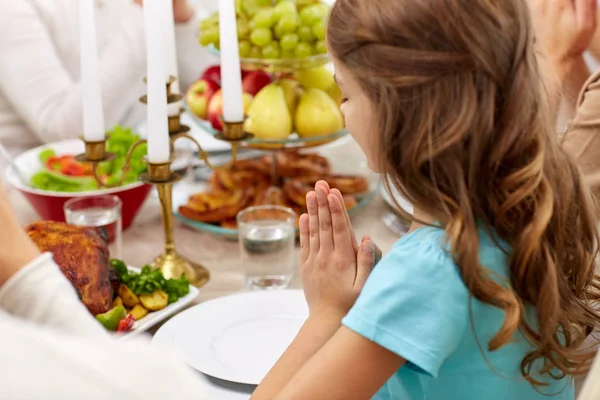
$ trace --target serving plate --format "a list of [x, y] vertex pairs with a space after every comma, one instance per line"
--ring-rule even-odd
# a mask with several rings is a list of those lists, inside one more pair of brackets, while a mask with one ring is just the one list
[[[332, 167], [332, 175], [359, 175], [367, 177], [369, 184], [369, 188], [366, 192], [356, 195], [357, 199], [357, 205], [347, 211], [351, 217], [369, 204], [376, 196], [381, 185], [380, 179], [379, 175], [374, 173], [369, 169], [365, 160], [356, 158], [348, 157], [334, 151], [315, 151], [315, 153], [327, 157]], [[173, 195], [173, 211], [175, 218], [187, 226], [197, 231], [208, 233], [230, 240], [237, 240], [239, 232], [235, 229], [228, 229], [212, 224], [196, 221], [182, 216], [179, 212], [179, 207], [187, 203], [190, 195], [207, 190], [207, 182], [199, 182], [192, 184], [181, 184], [174, 188]]]

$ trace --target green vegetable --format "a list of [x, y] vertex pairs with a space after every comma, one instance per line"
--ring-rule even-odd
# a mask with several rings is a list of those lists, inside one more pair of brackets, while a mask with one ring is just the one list
[[156, 290], [162, 290], [169, 295], [169, 304], [174, 303], [189, 293], [189, 286], [190, 282], [186, 278], [184, 273], [179, 279], [166, 279], [160, 270], [154, 269], [147, 265], [143, 267], [140, 273], [133, 272], [128, 270], [126, 265], [121, 260], [111, 260], [110, 264], [115, 271], [120, 281], [128, 287], [131, 291], [137, 295], [153, 293]]
[[55, 157], [56, 155], [55, 151], [52, 149], [46, 149], [41, 152], [40, 151], [39, 157], [40, 161], [44, 164], [46, 164], [47, 160], [52, 157]]
[[32, 188], [49, 191], [70, 192], [78, 192], [98, 189], [98, 186], [94, 178], [90, 177], [71, 177], [58, 173], [52, 172], [48, 170], [44, 170], [35, 174], [31, 177], [30, 184]]
[[115, 307], [109, 311], [105, 313], [96, 315], [97, 321], [101, 323], [106, 329], [112, 331], [116, 331], [118, 327], [120, 321], [124, 319], [127, 315], [126, 309], [121, 305]]
[[[139, 140], [140, 136], [132, 132], [131, 128], [125, 128], [118, 125], [111, 130], [107, 132], [107, 151], [115, 154], [115, 159], [99, 164], [97, 173], [101, 176], [106, 176], [108, 185], [113, 185], [121, 181], [127, 154], [134, 143]], [[71, 177], [57, 173], [53, 173], [45, 169], [32, 176], [30, 183], [33, 188], [50, 191], [69, 192], [75, 192], [95, 190], [100, 189], [93, 177]], [[140, 174], [146, 172], [147, 168], [144, 158], [147, 153], [147, 144], [141, 144], [133, 151], [130, 162], [130, 169], [122, 185], [133, 183], [137, 181]], [[45, 149], [39, 155], [40, 160], [44, 166], [48, 159], [56, 155], [53, 149]]]

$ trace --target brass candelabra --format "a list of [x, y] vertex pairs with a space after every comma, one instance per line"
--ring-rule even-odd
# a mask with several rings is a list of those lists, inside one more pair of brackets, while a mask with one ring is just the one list
[[[165, 239], [164, 252], [156, 257], [151, 264], [155, 268], [160, 269], [165, 278], [179, 278], [183, 273], [195, 287], [202, 287], [209, 279], [209, 272], [204, 266], [186, 259], [177, 253], [173, 235], [173, 216], [172, 193], [173, 184], [183, 177], [179, 174], [171, 171], [171, 166], [173, 159], [163, 163], [148, 163], [147, 173], [141, 175], [139, 179], [144, 183], [156, 186], [162, 209], [162, 219]], [[168, 116], [171, 155], [174, 151], [174, 143], [180, 139], [188, 139], [196, 145], [198, 152], [198, 158], [203, 161], [212, 169], [219, 168], [210, 162], [208, 153], [204, 151], [200, 143], [188, 133], [191, 128], [181, 123], [180, 117], [183, 111], [182, 107], [176, 115]], [[106, 151], [106, 140], [94, 142], [90, 142], [83, 139], [85, 146], [85, 153], [81, 154], [76, 157], [78, 161], [91, 163], [95, 178], [100, 187], [110, 186], [100, 178], [97, 172], [98, 165], [102, 162], [110, 161], [115, 155]], [[243, 126], [244, 121], [234, 122], [223, 121], [223, 131], [217, 138], [232, 144], [232, 162], [236, 161], [240, 142], [249, 139], [253, 136], [244, 131]], [[147, 140], [143, 139], [136, 142], [128, 152], [120, 181], [110, 185], [111, 186], [118, 186], [122, 184], [130, 168], [130, 158], [135, 148], [147, 142]], [[171, 87], [176, 78], [171, 77], [167, 83], [167, 104], [176, 104], [182, 100], [182, 96], [172, 92]], [[140, 101], [146, 104], [147, 97], [142, 95]]]

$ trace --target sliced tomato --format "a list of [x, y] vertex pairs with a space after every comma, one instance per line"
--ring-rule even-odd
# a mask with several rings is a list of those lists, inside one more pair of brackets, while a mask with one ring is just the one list
[[92, 171], [90, 165], [80, 163], [76, 161], [74, 155], [64, 155], [62, 156], [50, 157], [46, 162], [46, 167], [51, 170], [56, 171], [68, 176], [75, 176], [79, 177], [84, 176], [88, 176], [92, 175]]
[[132, 314], [128, 314], [125, 318], [120, 321], [118, 325], [117, 330], [118, 333], [122, 333], [129, 332], [133, 327], [135, 323], [135, 319], [133, 315]]

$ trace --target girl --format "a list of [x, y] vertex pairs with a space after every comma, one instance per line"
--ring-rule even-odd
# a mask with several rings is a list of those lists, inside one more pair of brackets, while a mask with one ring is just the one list
[[[415, 207], [413, 226], [372, 271], [357, 264], [357, 252], [373, 253], [373, 244], [367, 239], [357, 249], [339, 194], [320, 182], [307, 197], [308, 215], [301, 216], [301, 267], [310, 316], [287, 351], [257, 389], [253, 399], [453, 399], [470, 400], [573, 399], [572, 375], [584, 373], [595, 354], [580, 347], [600, 318], [596, 310], [600, 286], [593, 270], [599, 240], [587, 192], [581, 183], [578, 170], [557, 145], [533, 50], [534, 36], [526, 1], [518, 0], [337, 0], [331, 12], [328, 30], [328, 45], [345, 99], [342, 106], [348, 128], [366, 154], [373, 169], [390, 177], [390, 181]], [[558, 0], [567, 11], [574, 15], [570, 0]]]

